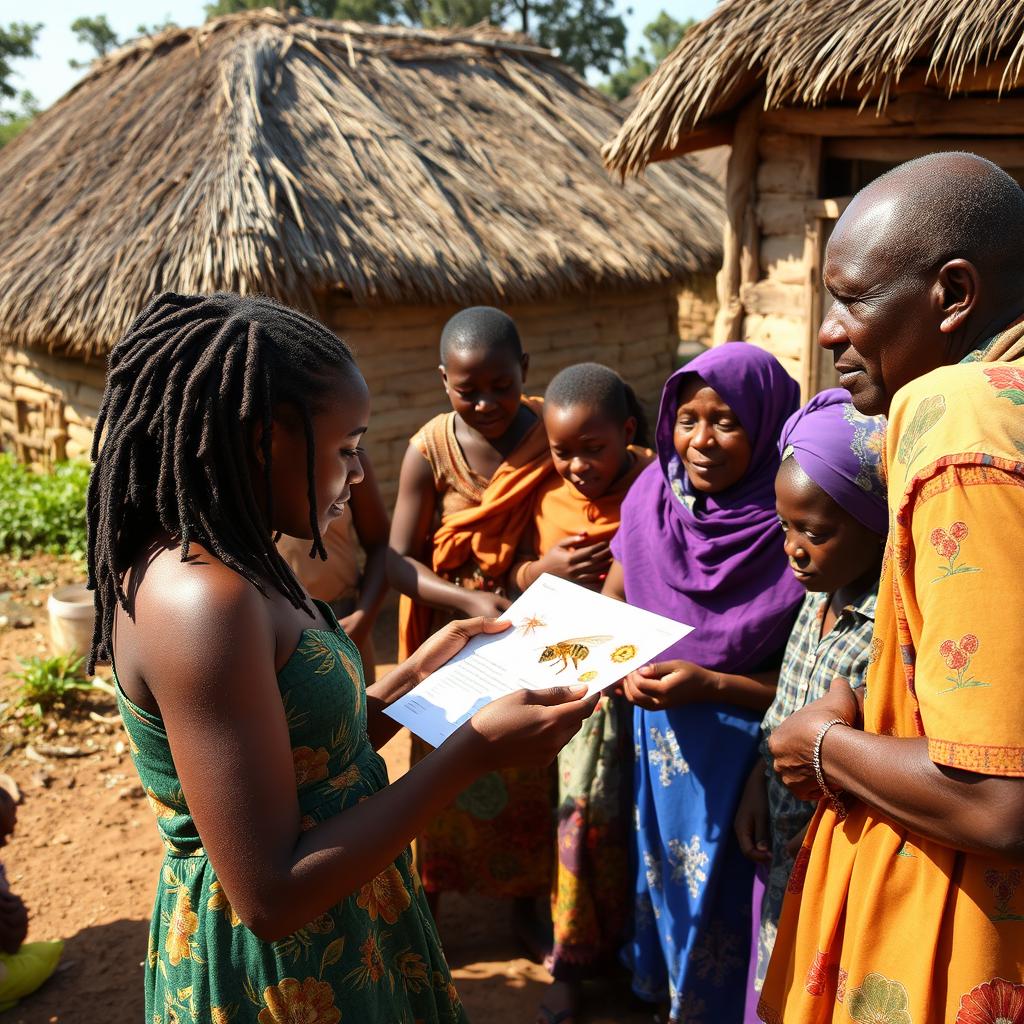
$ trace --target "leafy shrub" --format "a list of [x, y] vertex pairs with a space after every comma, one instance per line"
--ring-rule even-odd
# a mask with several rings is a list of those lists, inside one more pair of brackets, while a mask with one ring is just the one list
[[10, 677], [20, 682], [15, 691], [15, 706], [32, 708], [26, 719], [27, 724], [38, 724], [45, 713], [58, 704], [64, 704], [78, 691], [92, 689], [92, 684], [83, 673], [84, 658], [73, 655], [56, 655], [48, 658], [32, 657], [28, 659], [19, 659], [23, 671], [9, 673]]
[[67, 554], [83, 558], [86, 550], [86, 526], [85, 517], [86, 493], [90, 471], [87, 463], [69, 462], [59, 464], [48, 474], [38, 474], [19, 463], [10, 454], [0, 452], [0, 551], [18, 556], [42, 549], [54, 554]]

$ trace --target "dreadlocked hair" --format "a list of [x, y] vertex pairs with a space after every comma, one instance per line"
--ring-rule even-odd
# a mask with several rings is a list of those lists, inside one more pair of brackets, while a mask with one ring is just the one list
[[567, 408], [579, 405], [590, 406], [610, 417], [616, 423], [623, 424], [630, 416], [636, 420], [636, 428], [633, 444], [647, 447], [649, 430], [645, 412], [632, 388], [618, 373], [604, 365], [592, 362], [570, 365], [557, 373], [550, 383], [545, 393], [545, 404], [559, 408]]
[[[317, 521], [313, 413], [338, 373], [359, 374], [350, 349], [323, 325], [268, 298], [222, 293], [206, 296], [163, 293], [148, 303], [110, 354], [105, 388], [92, 445], [93, 470], [87, 496], [88, 586], [95, 591], [96, 619], [87, 670], [92, 672], [97, 660], [111, 660], [113, 626], [117, 604], [129, 611], [122, 580], [142, 547], [162, 530], [180, 542], [182, 562], [188, 559], [192, 543], [201, 544], [265, 595], [267, 582], [295, 605], [312, 614], [300, 585], [277, 550], [272, 534], [271, 457], [272, 421], [274, 407], [283, 402], [297, 409], [305, 428], [309, 514], [313, 540], [310, 555], [327, 558]], [[261, 508], [250, 477], [251, 426], [260, 422], [265, 502]]]

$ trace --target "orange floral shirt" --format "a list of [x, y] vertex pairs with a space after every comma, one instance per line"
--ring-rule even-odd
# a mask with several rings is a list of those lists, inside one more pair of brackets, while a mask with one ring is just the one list
[[[929, 754], [936, 764], [989, 776], [1024, 776], [1024, 702], [1020, 678], [1024, 657], [1024, 587], [1018, 560], [1024, 546], [1024, 360], [970, 363], [941, 368], [911, 383], [896, 395], [890, 414], [887, 456], [891, 526], [878, 600], [865, 707], [865, 730], [880, 735], [927, 737]], [[844, 821], [820, 806], [791, 875], [775, 948], [757, 1011], [768, 1024], [837, 1021], [865, 1024], [1024, 1024], [1024, 868], [1000, 858], [956, 850], [917, 834], [867, 805], [857, 804]]]

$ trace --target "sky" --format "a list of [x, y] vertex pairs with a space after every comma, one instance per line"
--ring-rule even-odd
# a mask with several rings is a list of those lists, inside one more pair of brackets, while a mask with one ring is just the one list
[[[87, 61], [92, 54], [88, 48], [77, 43], [69, 27], [72, 21], [79, 16], [105, 14], [114, 30], [123, 37], [134, 35], [139, 23], [155, 24], [169, 19], [182, 26], [198, 24], [204, 20], [204, 0], [32, 0], [31, 4], [19, 0], [0, 0], [0, 22], [29, 21], [44, 24], [36, 46], [37, 58], [13, 61], [12, 65], [17, 73], [10, 82], [17, 90], [30, 90], [44, 107], [50, 105], [73, 85], [83, 72], [69, 67], [69, 60]], [[625, 17], [629, 33], [627, 48], [632, 53], [642, 42], [642, 29], [664, 8], [679, 21], [692, 17], [700, 19], [708, 15], [714, 6], [714, 0], [631, 0], [632, 12]]]

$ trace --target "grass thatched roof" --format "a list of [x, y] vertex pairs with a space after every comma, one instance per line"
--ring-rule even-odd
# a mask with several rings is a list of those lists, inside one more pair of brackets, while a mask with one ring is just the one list
[[486, 28], [459, 33], [405, 30], [299, 18], [268, 10], [224, 17], [197, 29], [172, 29], [112, 53], [0, 155], [0, 340], [87, 355], [106, 350], [152, 293], [162, 289], [261, 291], [311, 309], [322, 290], [341, 287], [359, 303], [521, 301], [590, 289], [650, 285], [713, 267], [718, 262], [721, 203], [719, 186], [690, 166], [667, 170], [644, 185], [622, 189], [601, 167], [599, 147], [620, 121], [621, 112], [546, 51]]
[[637, 173], [653, 161], [679, 151], [684, 137], [701, 131], [714, 140], [714, 126], [729, 121], [742, 101], [760, 89], [765, 90], [765, 110], [786, 105], [813, 106], [835, 98], [875, 103], [880, 111], [886, 106], [892, 89], [911, 68], [925, 68], [929, 79], [954, 94], [968, 73], [999, 60], [1006, 62], [998, 85], [999, 91], [1024, 84], [1024, 4], [1017, 0], [797, 0], [721, 0], [713, 14], [689, 32], [641, 88], [637, 104], [605, 151], [606, 164], [623, 175]]

